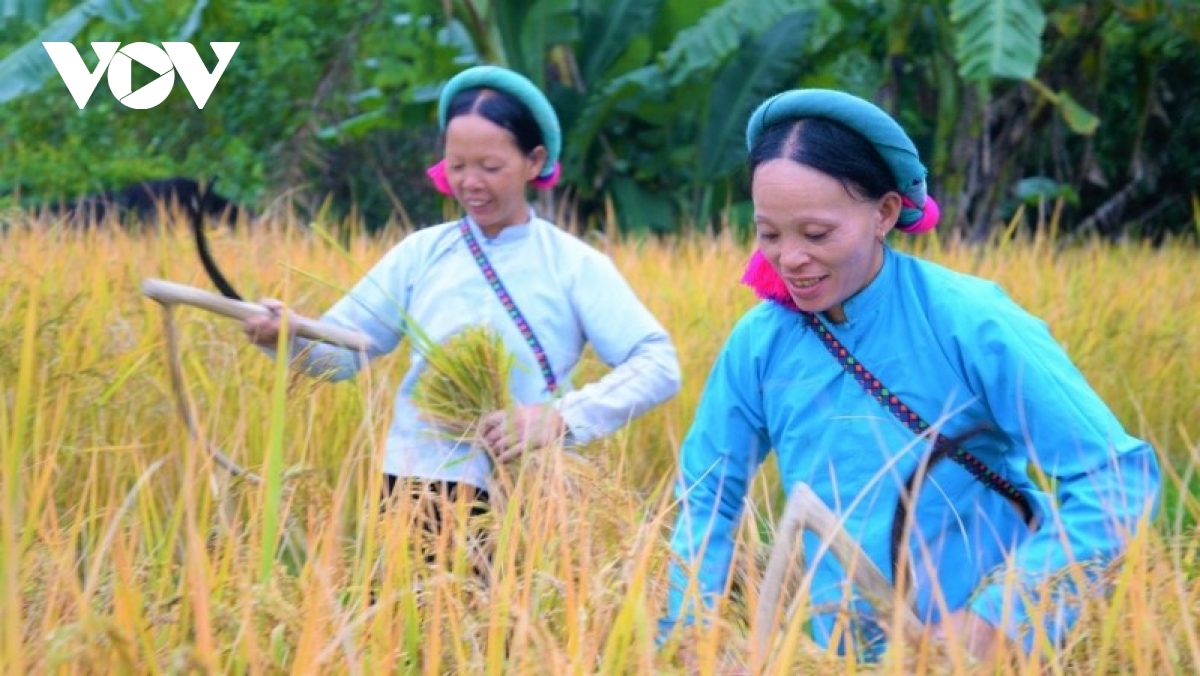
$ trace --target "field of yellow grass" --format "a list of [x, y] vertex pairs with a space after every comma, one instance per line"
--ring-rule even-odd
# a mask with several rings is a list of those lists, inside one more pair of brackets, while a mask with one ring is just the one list
[[[377, 517], [381, 445], [408, 343], [347, 383], [326, 384], [293, 375], [246, 343], [237, 322], [190, 308], [175, 309], [184, 379], [203, 437], [262, 479], [230, 479], [189, 435], [178, 414], [167, 366], [161, 307], [140, 294], [141, 279], [155, 277], [209, 289], [187, 232], [149, 234], [29, 232], [0, 233], [0, 492], [0, 663], [6, 673], [388, 673], [639, 674], [680, 673], [674, 654], [654, 648], [655, 621], [664, 604], [671, 471], [710, 365], [729, 330], [755, 298], [737, 282], [748, 248], [724, 239], [601, 243], [676, 340], [685, 376], [681, 395], [576, 459], [553, 454], [531, 460], [510, 488], [506, 510], [495, 524], [497, 578], [485, 589], [470, 576], [461, 540], [440, 543], [452, 568], [430, 568], [414, 556], [413, 530], [406, 509]], [[1191, 492], [1200, 452], [1200, 285], [1195, 278], [1195, 248], [1085, 245], [1061, 251], [1046, 241], [1006, 241], [979, 248], [929, 241], [896, 245], [1001, 283], [1015, 299], [1045, 319], [1095, 387], [1132, 431], [1153, 443], [1164, 461], [1166, 496], [1153, 532], [1136, 542], [1108, 597], [1091, 604], [1066, 650], [1047, 661], [1017, 665], [1026, 673], [1185, 673], [1200, 668], [1199, 497]], [[345, 250], [299, 227], [213, 236], [214, 254], [247, 298], [277, 297], [310, 317], [321, 313], [402, 235], [344, 238]], [[783, 500], [769, 465], [756, 482], [739, 567], [747, 592], [726, 603], [697, 652], [704, 673], [740, 664], [765, 664], [771, 673], [878, 669], [888, 673], [961, 670], [966, 663], [961, 653], [944, 660], [896, 653], [877, 666], [856, 665], [797, 641], [782, 640], [769, 655], [755, 655], [749, 639], [763, 554]], [[592, 378], [603, 368], [590, 358], [576, 378]]]

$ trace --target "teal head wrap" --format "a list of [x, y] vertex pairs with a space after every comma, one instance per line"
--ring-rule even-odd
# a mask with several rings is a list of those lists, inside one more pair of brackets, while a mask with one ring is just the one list
[[936, 226], [941, 211], [927, 192], [926, 170], [910, 137], [890, 115], [869, 101], [841, 91], [822, 89], [797, 89], [777, 94], [764, 102], [754, 111], [747, 125], [747, 148], [751, 151], [764, 131], [778, 124], [805, 118], [824, 118], [839, 122], [867, 139], [877, 150], [887, 164], [903, 198], [903, 204], [897, 228], [910, 234], [925, 232]]
[[562, 136], [558, 118], [553, 107], [540, 89], [524, 76], [514, 71], [494, 65], [485, 65], [470, 68], [459, 73], [449, 80], [441, 92], [438, 107], [438, 121], [440, 130], [445, 130], [450, 102], [462, 91], [474, 88], [486, 88], [504, 92], [514, 97], [531, 111], [541, 131], [543, 142], [548, 154], [545, 165], [538, 179], [551, 182], [557, 175], [559, 157], [561, 152]]

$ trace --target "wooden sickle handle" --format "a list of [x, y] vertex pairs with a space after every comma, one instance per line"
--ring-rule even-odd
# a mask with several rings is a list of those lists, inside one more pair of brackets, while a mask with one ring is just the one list
[[800, 538], [806, 530], [817, 535], [850, 576], [864, 598], [870, 602], [885, 629], [893, 618], [899, 619], [899, 627], [890, 627], [889, 640], [903, 640], [911, 646], [919, 645], [923, 628], [906, 599], [900, 599], [892, 585], [856, 542], [843, 529], [840, 519], [822, 502], [809, 485], [798, 481], [792, 490], [779, 526], [777, 538], [762, 582], [756, 616], [753, 640], [760, 658], [768, 653], [771, 639], [777, 631], [776, 614], [779, 610], [784, 580], [790, 570], [798, 564], [803, 567], [803, 545]]
[[[259, 304], [231, 299], [194, 287], [158, 279], [145, 279], [142, 283], [142, 291], [144, 295], [165, 305], [180, 304], [192, 306], [231, 318], [244, 320], [251, 317], [268, 315], [271, 311]], [[287, 326], [296, 335], [337, 345], [357, 351], [366, 351], [372, 344], [370, 338], [363, 334], [289, 313]]]

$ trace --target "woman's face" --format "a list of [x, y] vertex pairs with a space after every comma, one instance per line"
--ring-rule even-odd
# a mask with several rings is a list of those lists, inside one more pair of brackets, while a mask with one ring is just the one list
[[528, 155], [520, 151], [512, 133], [474, 112], [454, 117], [446, 127], [445, 154], [447, 177], [459, 203], [484, 231], [494, 235], [507, 226], [526, 222], [529, 217], [529, 207], [526, 197], [526, 185], [539, 174], [545, 162], [546, 150], [540, 146]]
[[810, 312], [827, 312], [832, 321], [845, 321], [843, 303], [870, 283], [882, 266], [882, 244], [884, 237], [897, 221], [901, 206], [899, 194], [892, 192], [877, 200], [863, 199], [849, 193], [838, 179], [789, 159], [767, 160], [756, 168], [751, 185], [759, 248], [786, 284], [792, 299], [800, 309]]

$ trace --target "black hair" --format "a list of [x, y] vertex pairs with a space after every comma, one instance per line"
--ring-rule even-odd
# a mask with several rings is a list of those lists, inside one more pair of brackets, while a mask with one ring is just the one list
[[457, 116], [474, 113], [507, 130], [512, 134], [519, 149], [527, 155], [544, 143], [541, 129], [530, 109], [513, 96], [505, 92], [492, 89], [474, 88], [462, 91], [453, 98], [447, 110], [446, 125]]
[[900, 192], [897, 183], [884, 159], [867, 139], [840, 122], [824, 118], [807, 118], [798, 120], [791, 120], [771, 126], [760, 135], [749, 153], [749, 168], [751, 180], [758, 166], [769, 160], [785, 158], [820, 171], [840, 181], [849, 193], [858, 198], [879, 199], [889, 192]]

